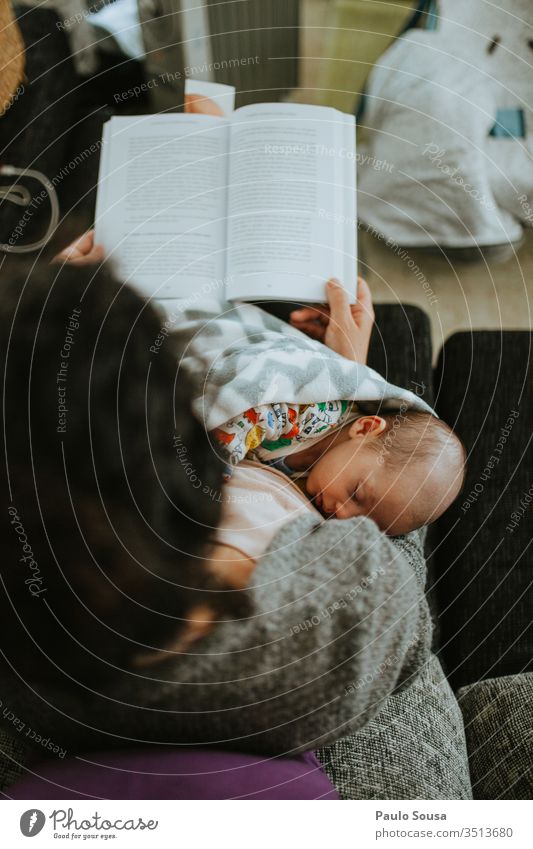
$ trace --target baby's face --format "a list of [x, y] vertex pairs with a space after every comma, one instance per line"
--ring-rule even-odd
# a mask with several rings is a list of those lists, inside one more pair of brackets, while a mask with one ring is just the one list
[[423, 499], [429, 510], [427, 521], [431, 520], [429, 506], [437, 501], [437, 486], [434, 492], [426, 471], [414, 462], [411, 469], [392, 469], [382, 462], [382, 453], [369, 445], [368, 441], [371, 437], [349, 440], [330, 447], [313, 466], [307, 478], [306, 487], [316, 506], [324, 515], [341, 519], [362, 515], [370, 516], [384, 532], [390, 535], [404, 534], [421, 526], [426, 520], [421, 520], [420, 503], [423, 488]]

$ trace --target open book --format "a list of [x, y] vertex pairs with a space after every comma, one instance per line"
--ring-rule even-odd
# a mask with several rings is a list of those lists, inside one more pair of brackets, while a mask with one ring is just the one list
[[195, 114], [170, 114], [112, 118], [104, 127], [96, 216], [96, 240], [102, 244], [123, 279], [131, 282], [146, 295], [160, 300], [204, 296], [241, 300], [279, 299], [301, 302], [324, 302], [326, 280], [333, 276], [340, 278], [354, 301], [356, 287], [355, 154], [355, 119], [332, 108], [279, 103], [244, 106], [226, 117]]

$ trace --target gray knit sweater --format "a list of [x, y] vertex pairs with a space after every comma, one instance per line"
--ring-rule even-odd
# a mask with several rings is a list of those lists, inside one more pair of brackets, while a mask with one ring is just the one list
[[210, 744], [223, 748], [286, 754], [313, 749], [361, 727], [378, 711], [387, 696], [410, 683], [430, 656], [430, 618], [423, 592], [425, 572], [418, 534], [391, 541], [370, 520], [360, 517], [345, 521], [330, 520], [317, 526], [313, 517], [305, 516], [282, 528], [254, 572], [251, 588], [255, 609], [249, 621], [221, 623], [189, 653], [171, 659], [140, 673], [120, 674], [112, 689], [102, 692], [32, 688], [15, 679], [0, 681], [3, 702], [38, 733], [67, 748], [67, 755], [91, 747], [105, 748], [143, 743]]

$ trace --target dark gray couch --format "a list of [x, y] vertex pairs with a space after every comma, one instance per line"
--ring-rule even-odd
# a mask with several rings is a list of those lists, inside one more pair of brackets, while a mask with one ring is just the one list
[[533, 597], [530, 547], [533, 512], [533, 489], [530, 471], [533, 466], [532, 430], [533, 408], [533, 372], [531, 360], [531, 334], [519, 332], [479, 332], [455, 334], [445, 343], [433, 373], [429, 320], [418, 307], [378, 305], [369, 362], [392, 382], [418, 389], [462, 438], [468, 451], [468, 471], [463, 492], [455, 504], [430, 531], [427, 539], [428, 587], [435, 627], [434, 656], [420, 677], [409, 689], [391, 697], [378, 716], [360, 732], [318, 753], [344, 798], [527, 799], [533, 796]]

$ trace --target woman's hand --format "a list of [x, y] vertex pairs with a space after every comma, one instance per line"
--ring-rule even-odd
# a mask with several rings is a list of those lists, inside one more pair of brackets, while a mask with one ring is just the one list
[[224, 117], [224, 113], [221, 107], [210, 98], [203, 95], [190, 93], [185, 95], [185, 106], [184, 110], [186, 113], [203, 114]]
[[355, 304], [350, 305], [346, 291], [337, 279], [330, 279], [327, 284], [328, 305], [299, 309], [292, 312], [290, 318], [291, 325], [323, 343], [344, 357], [366, 364], [369, 345], [374, 319], [374, 312], [370, 290], [365, 280], [359, 277], [358, 284], [358, 296]]
[[98, 264], [104, 260], [104, 251], [102, 245], [94, 245], [94, 228], [78, 238], [59, 253], [54, 259], [55, 262], [65, 262], [76, 265], [85, 265]]

